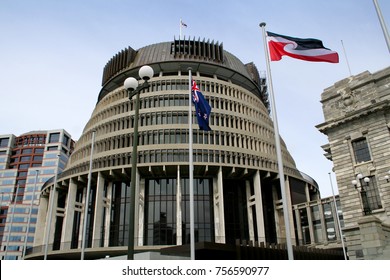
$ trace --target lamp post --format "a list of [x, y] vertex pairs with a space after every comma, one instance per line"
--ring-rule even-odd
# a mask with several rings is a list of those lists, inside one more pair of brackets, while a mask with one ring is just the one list
[[359, 193], [360, 193], [363, 205], [363, 211], [365, 215], [371, 214], [371, 210], [368, 201], [366, 190], [364, 187], [369, 185], [370, 179], [369, 177], [364, 177], [363, 179], [363, 176], [360, 172], [356, 177], [356, 179], [352, 180], [352, 184]]
[[128, 253], [127, 260], [134, 260], [134, 235], [135, 213], [135, 189], [136, 185], [137, 163], [138, 130], [139, 103], [139, 98], [140, 92], [144, 89], [149, 88], [148, 80], [153, 77], [154, 73], [153, 69], [149, 66], [145, 65], [139, 69], [139, 74], [140, 78], [144, 80], [144, 83], [140, 84], [139, 85], [138, 80], [132, 77], [127, 78], [124, 82], [124, 87], [128, 92], [130, 100], [136, 94], [135, 104], [134, 125], [133, 142], [131, 170], [130, 200], [129, 228], [128, 249]]

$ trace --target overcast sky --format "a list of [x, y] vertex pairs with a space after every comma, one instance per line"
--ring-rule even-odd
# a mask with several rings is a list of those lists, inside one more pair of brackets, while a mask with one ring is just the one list
[[[153, 43], [170, 41], [179, 36], [180, 17], [188, 26], [182, 33], [187, 37], [205, 38], [223, 43], [224, 49], [235, 55], [244, 63], [254, 62], [260, 72], [266, 70], [260, 22], [266, 22], [267, 31], [295, 37], [321, 39], [326, 47], [339, 52], [340, 64], [306, 62], [285, 57], [280, 61], [271, 63], [271, 67], [280, 132], [299, 169], [314, 178], [318, 183], [323, 197], [331, 195], [329, 176], [333, 164], [325, 158], [321, 146], [327, 143], [327, 138], [314, 127], [324, 121], [320, 100], [323, 90], [338, 81], [350, 76], [346, 60], [346, 53], [353, 76], [364, 71], [375, 72], [389, 66], [390, 57], [374, 5], [372, 0], [298, 0], [294, 1], [276, 0], [219, 0], [195, 1], [173, 0], [152, 0], [146, 1], [124, 0], [67, 0], [62, 1], [36, 0], [0, 0], [0, 134], [13, 134], [18, 135], [34, 130], [47, 130], [65, 128], [77, 141], [95, 106], [101, 85], [103, 67], [117, 52], [130, 45], [134, 50]], [[389, 28], [390, 1], [378, 0], [384, 18]], [[335, 179], [332, 173], [332, 180], [336, 191]], [[342, 39], [346, 52], [343, 52]]]

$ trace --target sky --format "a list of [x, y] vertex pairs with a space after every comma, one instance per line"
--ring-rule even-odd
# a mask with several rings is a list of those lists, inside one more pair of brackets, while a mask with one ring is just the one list
[[[266, 67], [263, 40], [259, 22], [265, 22], [267, 31], [294, 37], [321, 39], [326, 47], [338, 52], [341, 60], [338, 64], [308, 62], [285, 57], [281, 61], [271, 62], [272, 79], [276, 103], [279, 131], [296, 163], [298, 169], [315, 179], [319, 185], [322, 198], [332, 195], [331, 180], [335, 193], [338, 193], [334, 173], [329, 174], [332, 170], [332, 162], [325, 158], [321, 146], [328, 143], [327, 137], [319, 132], [315, 126], [324, 122], [320, 94], [335, 83], [350, 76], [349, 67], [353, 76], [365, 71], [373, 73], [389, 66], [390, 56], [374, 5], [373, 0], [298, 0], [294, 1], [280, 0], [201, 0], [195, 1], [173, 0], [152, 0], [146, 1], [124, 0], [57, 0], [0, 0], [0, 134], [13, 134], [17, 136], [35, 130], [66, 129], [76, 141], [80, 136], [96, 104], [98, 94], [101, 88], [102, 72], [105, 65], [116, 53], [129, 46], [136, 49], [155, 43], [171, 41], [179, 36], [180, 18], [188, 26], [181, 31], [186, 38], [205, 38], [223, 43], [224, 49], [238, 57], [244, 63], [254, 62], [261, 74], [266, 72]], [[390, 23], [390, 0], [377, 0], [388, 28]]]

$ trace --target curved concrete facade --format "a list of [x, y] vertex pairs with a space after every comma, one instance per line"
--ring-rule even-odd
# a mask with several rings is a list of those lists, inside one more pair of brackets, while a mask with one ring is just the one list
[[[285, 236], [272, 120], [270, 120], [265, 79], [261, 77], [253, 63], [244, 64], [233, 55], [223, 50], [222, 44], [195, 40], [179, 40], [147, 46], [136, 51], [129, 47], [115, 55], [104, 68], [102, 88], [95, 108], [79, 140], [64, 172], [58, 176], [55, 193], [50, 192], [53, 182], [46, 184], [42, 191], [37, 231], [35, 241], [35, 250], [29, 258], [39, 258], [43, 255], [37, 248], [44, 246], [49, 196], [55, 195], [54, 213], [49, 238], [49, 258], [76, 258], [80, 255], [82, 225], [85, 218], [84, 212], [91, 148], [92, 132], [96, 131], [93, 159], [90, 209], [87, 216], [88, 221], [86, 257], [91, 258], [125, 254], [128, 235], [128, 213], [133, 135], [134, 101], [129, 99], [127, 91], [122, 86], [125, 79], [130, 76], [137, 77], [139, 68], [148, 63], [154, 70], [154, 76], [150, 81], [150, 88], [140, 94], [138, 157], [136, 184], [136, 216], [135, 237], [136, 251], [154, 250], [168, 246], [185, 244], [189, 242], [188, 144], [189, 140], [188, 113], [188, 67], [192, 69], [193, 78], [213, 109], [210, 118], [211, 131], [205, 132], [197, 129], [196, 118], [193, 118], [193, 144], [195, 203], [195, 240], [219, 243], [234, 243], [236, 239], [275, 243], [284, 243]], [[315, 181], [297, 170], [293, 159], [282, 140], [282, 149], [289, 205], [308, 201], [319, 195]]]

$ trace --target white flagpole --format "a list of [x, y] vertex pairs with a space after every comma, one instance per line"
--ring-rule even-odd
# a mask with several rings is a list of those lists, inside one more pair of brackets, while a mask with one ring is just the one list
[[92, 162], [94, 149], [95, 135], [95, 131], [93, 131], [92, 134], [91, 152], [90, 156], [89, 169], [88, 178], [87, 189], [85, 205], [84, 210], [84, 216], [83, 227], [82, 238], [81, 259], [82, 260], [84, 260], [86, 242], [86, 238], [87, 220], [90, 196], [92, 174]]
[[346, 59], [347, 64], [349, 71], [350, 76], [352, 76], [352, 74], [349, 63], [347, 55], [344, 47], [343, 40], [341, 40], [342, 48], [343, 46], [344, 55]]
[[182, 19], [180, 18], [179, 31], [180, 29], [179, 37], [179, 41], [181, 39], [182, 35]]
[[386, 24], [383, 17], [381, 10], [377, 1], [378, 0], [373, 0], [379, 20], [381, 25], [382, 31], [383, 31], [386, 42], [389, 51], [390, 53], [390, 38], [389, 33], [387, 29]]
[[281, 193], [282, 197], [283, 209], [284, 220], [285, 224], [286, 240], [288, 256], [289, 261], [294, 259], [292, 245], [291, 241], [290, 226], [290, 222], [288, 210], [289, 206], [287, 202], [285, 186], [285, 179], [283, 167], [282, 152], [281, 153], [280, 138], [277, 117], [275, 101], [272, 82], [269, 58], [265, 28], [266, 23], [262, 22], [260, 26], [262, 30], [266, 62], [267, 70], [267, 80], [271, 101], [271, 110], [274, 128], [275, 142], [277, 156], [279, 177], [280, 181]]
[[345, 261], [346, 259], [347, 261], [347, 256], [345, 247], [343, 235], [341, 227], [340, 218], [339, 219], [338, 209], [335, 197], [332, 180], [330, 171], [329, 174], [329, 178], [331, 186], [333, 198], [335, 208], [336, 212], [337, 221], [339, 230], [340, 237], [342, 244], [343, 252]]
[[189, 122], [189, 180], [190, 202], [190, 254], [191, 260], [195, 260], [195, 246], [194, 223], [194, 207], [193, 174], [193, 139], [192, 116], [192, 70], [193, 69], [189, 68], [189, 109], [188, 114], [189, 114], [188, 118]]

